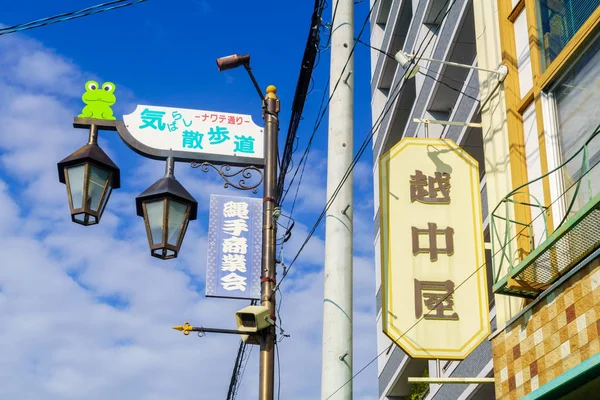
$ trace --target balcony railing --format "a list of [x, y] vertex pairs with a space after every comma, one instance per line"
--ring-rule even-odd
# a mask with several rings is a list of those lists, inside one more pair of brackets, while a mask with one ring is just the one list
[[[599, 176], [600, 153], [593, 154], [591, 160], [589, 155], [592, 144], [596, 149], [600, 144], [600, 124], [580, 149], [561, 165], [545, 174], [513, 190], [496, 206], [491, 215], [492, 254], [494, 254], [494, 284], [493, 288], [495, 293], [528, 298], [534, 298], [588, 255], [600, 246], [600, 207], [599, 178], [595, 182], [591, 175]], [[562, 194], [548, 207], [544, 206], [529, 190], [532, 184], [553, 174], [559, 174], [557, 182], [563, 182], [567, 167], [579, 162], [581, 157], [581, 166], [575, 176], [569, 177], [570, 185], [562, 190]], [[550, 208], [559, 208], [564, 205], [563, 219], [549, 237], [548, 217]], [[531, 221], [519, 221], [514, 216], [516, 207], [530, 211], [519, 214], [531, 214]], [[596, 192], [593, 191], [592, 184], [596, 184]], [[577, 209], [577, 204], [582, 204], [581, 208]]]

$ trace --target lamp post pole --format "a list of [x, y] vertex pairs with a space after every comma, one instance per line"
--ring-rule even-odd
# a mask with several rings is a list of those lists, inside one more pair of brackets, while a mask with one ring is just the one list
[[[276, 221], [274, 217], [274, 213], [277, 202], [277, 167], [279, 121], [278, 116], [280, 105], [275, 86], [267, 86], [266, 95], [263, 95], [250, 67], [250, 54], [240, 55], [236, 54], [216, 59], [218, 68], [221, 71], [244, 66], [250, 78], [262, 101], [263, 106], [264, 132], [264, 183], [262, 245], [261, 280], [261, 305], [268, 308], [270, 320], [276, 321], [275, 300], [274, 287], [276, 283]], [[259, 399], [260, 400], [272, 400], [274, 396], [274, 369], [275, 343], [276, 335], [275, 326], [273, 325], [260, 331]]]
[[[263, 106], [263, 116], [265, 124], [265, 153], [263, 215], [261, 294], [261, 305], [268, 307], [271, 320], [276, 321], [275, 312], [275, 296], [273, 290], [275, 284], [276, 268], [276, 222], [274, 218], [274, 212], [276, 205], [277, 162], [278, 142], [278, 134], [279, 124], [278, 115], [280, 107], [275, 86], [268, 86]], [[275, 325], [261, 331], [260, 350], [259, 383], [259, 400], [272, 400], [274, 396], [274, 385]]]

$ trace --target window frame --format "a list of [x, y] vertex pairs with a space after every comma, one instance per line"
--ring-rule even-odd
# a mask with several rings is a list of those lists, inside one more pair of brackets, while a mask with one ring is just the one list
[[[568, 64], [563, 66], [554, 77], [553, 81], [549, 82], [546, 87], [542, 89], [541, 93], [544, 110], [543, 117], [546, 129], [544, 132], [548, 154], [552, 154], [552, 157], [547, 157], [548, 170], [551, 171], [557, 168], [565, 162], [563, 155], [558, 116], [558, 103], [555, 97], [555, 93], [558, 89], [559, 85], [564, 81], [573, 70], [577, 64], [584, 56], [585, 52], [600, 42], [600, 30], [598, 30], [586, 41], [584, 46], [574, 55]], [[567, 199], [563, 195], [562, 200], [558, 201], [559, 197], [566, 191], [564, 176], [558, 172], [548, 177], [553, 181], [554, 189], [551, 198], [554, 217], [554, 224], [553, 229], [558, 228], [558, 224], [562, 221], [565, 215], [567, 207]]]

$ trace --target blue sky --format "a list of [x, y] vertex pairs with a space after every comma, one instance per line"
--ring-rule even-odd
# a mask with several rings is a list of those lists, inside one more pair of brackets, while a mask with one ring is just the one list
[[[0, 326], [0, 355], [0, 398], [172, 399], [200, 391], [202, 398], [225, 398], [239, 339], [214, 335], [204, 338], [184, 337], [169, 328], [188, 320], [193, 324], [229, 328], [234, 325], [233, 313], [246, 302], [204, 298], [207, 208], [210, 193], [237, 195], [245, 194], [224, 188], [218, 178], [178, 163], [175, 175], [200, 203], [198, 220], [189, 227], [179, 259], [166, 262], [150, 258], [141, 218], [135, 215], [134, 198], [163, 174], [164, 163], [143, 159], [127, 148], [113, 132], [101, 132], [100, 144], [121, 169], [123, 187], [114, 193], [99, 227], [80, 227], [70, 222], [64, 186], [57, 179], [55, 163], [85, 143], [86, 132], [72, 129], [72, 118], [80, 112], [84, 83], [89, 79], [117, 84], [115, 112], [118, 118], [142, 104], [251, 114], [261, 126], [260, 100], [243, 69], [218, 73], [215, 58], [235, 53], [251, 53], [253, 70], [261, 86], [276, 85], [281, 102], [281, 145], [284, 139], [314, 2], [259, 2], [185, 0], [174, 2], [151, 0], [134, 6], [11, 35], [0, 36], [0, 240], [5, 241], [5, 263], [0, 270]], [[290, 336], [280, 344], [282, 399], [313, 399], [319, 397], [322, 294], [323, 231], [321, 227], [283, 285], [282, 325]], [[375, 292], [373, 253], [371, 152], [366, 152], [355, 170], [355, 371], [376, 355]], [[327, 117], [316, 136], [294, 214], [297, 223], [283, 256], [291, 260], [325, 204]], [[369, 51], [360, 44], [355, 52], [355, 149], [359, 147], [370, 128]], [[97, 4], [93, 1], [63, 2], [24, 0], [4, 5], [0, 24], [11, 25]], [[314, 88], [308, 98], [298, 134], [300, 139], [295, 166], [311, 133], [329, 72], [329, 52], [324, 48], [314, 75]], [[372, 366], [357, 378], [354, 389], [356, 399], [376, 399], [376, 367]], [[257, 351], [253, 350], [237, 399], [256, 399]], [[356, 34], [368, 13], [368, 1], [356, 4]], [[324, 23], [331, 19], [331, 9], [325, 10]], [[369, 40], [367, 27], [362, 40]]]

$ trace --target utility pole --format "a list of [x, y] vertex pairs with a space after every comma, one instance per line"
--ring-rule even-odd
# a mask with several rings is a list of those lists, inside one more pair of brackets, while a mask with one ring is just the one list
[[[322, 367], [322, 383], [321, 398], [326, 399], [339, 389], [332, 399], [352, 399], [352, 382], [347, 383], [352, 378], [353, 352], [352, 328], [353, 308], [353, 217], [353, 177], [350, 175], [333, 201], [327, 213], [325, 243]], [[331, 51], [330, 90], [332, 94], [329, 109], [327, 184], [327, 200], [331, 199], [336, 189], [342, 180], [353, 159], [353, 129], [354, 61], [352, 53], [354, 38], [354, 0], [337, 0], [330, 6], [333, 11], [331, 31]], [[334, 85], [344, 73], [337, 87]]]
[[[261, 305], [268, 307], [271, 320], [275, 321], [275, 295], [273, 291], [276, 273], [276, 222], [274, 218], [274, 211], [276, 204], [278, 134], [279, 124], [278, 115], [280, 108], [280, 104], [276, 94], [276, 86], [268, 86], [263, 107], [263, 116], [265, 124], [265, 158], [264, 181], [263, 216], [261, 293]], [[275, 326], [271, 326], [261, 331], [260, 347], [259, 400], [274, 400], [274, 365]]]

